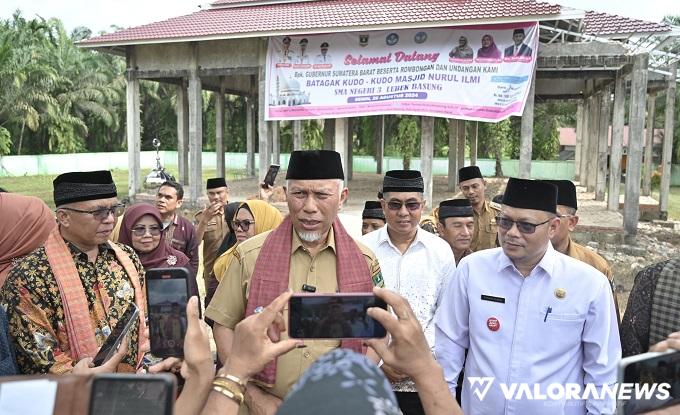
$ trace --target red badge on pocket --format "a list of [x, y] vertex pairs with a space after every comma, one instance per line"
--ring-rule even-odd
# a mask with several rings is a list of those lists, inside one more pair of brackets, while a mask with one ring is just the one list
[[500, 328], [500, 324], [499, 320], [495, 317], [491, 317], [487, 319], [487, 326], [489, 330], [494, 331], [494, 332], [499, 330]]

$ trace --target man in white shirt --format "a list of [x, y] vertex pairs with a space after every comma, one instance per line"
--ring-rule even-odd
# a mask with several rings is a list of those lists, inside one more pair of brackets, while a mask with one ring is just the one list
[[[438, 361], [443, 367], [450, 390], [454, 393], [459, 372], [465, 363], [462, 405], [465, 414], [613, 414], [616, 403], [611, 394], [602, 396], [603, 385], [613, 388], [621, 352], [616, 314], [607, 278], [593, 267], [553, 250], [550, 240], [560, 223], [556, 213], [557, 188], [550, 183], [512, 178], [508, 182], [498, 223], [501, 247], [474, 253], [464, 258], [444, 291], [436, 319], [435, 353]], [[597, 397], [592, 394], [582, 400], [587, 384], [598, 391]], [[516, 395], [523, 382], [527, 386], [533, 399], [526, 394]], [[579, 388], [578, 396], [566, 394], [566, 388]], [[505, 392], [512, 391], [513, 383], [517, 388], [507, 400]]]
[[332, 58], [330, 54], [328, 54], [329, 45], [327, 42], [323, 42], [320, 46], [320, 54], [316, 56], [315, 60], [315, 64], [331, 64], [332, 62]]
[[[434, 316], [446, 281], [452, 277], [455, 271], [455, 260], [451, 249], [444, 240], [418, 227], [426, 202], [423, 198], [424, 183], [420, 172], [413, 170], [393, 170], [386, 173], [383, 183], [383, 197], [381, 202], [387, 225], [378, 230], [365, 235], [359, 240], [374, 252], [380, 263], [386, 287], [405, 297], [413, 308], [416, 317], [422, 326], [430, 347], [434, 347]], [[403, 413], [407, 415], [424, 413], [413, 382], [387, 365], [383, 365], [383, 370], [391, 381]]]

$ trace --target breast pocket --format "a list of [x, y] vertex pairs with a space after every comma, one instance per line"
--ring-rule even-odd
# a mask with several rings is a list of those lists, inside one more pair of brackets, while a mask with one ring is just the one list
[[545, 336], [542, 336], [545, 342], [552, 344], [555, 350], [570, 350], [573, 348], [578, 347], [581, 342], [586, 316], [578, 313], [564, 313], [556, 312], [546, 313], [544, 309], [539, 317], [544, 328], [544, 332]]

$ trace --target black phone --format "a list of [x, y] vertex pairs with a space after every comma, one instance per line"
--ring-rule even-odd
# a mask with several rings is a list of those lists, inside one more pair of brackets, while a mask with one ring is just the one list
[[294, 294], [289, 301], [289, 326], [288, 330], [290, 338], [309, 339], [350, 339], [381, 338], [386, 336], [386, 330], [379, 322], [368, 316], [366, 312], [369, 307], [388, 308], [385, 302], [371, 293], [341, 293], [337, 294]]
[[680, 410], [680, 351], [670, 350], [664, 352], [649, 352], [624, 358], [619, 362], [618, 375], [618, 385], [631, 384], [644, 386], [654, 393], [640, 397], [636, 397], [634, 391], [630, 399], [622, 401], [618, 408], [618, 413], [627, 415], [641, 413], [672, 406]]
[[151, 353], [159, 357], [183, 357], [183, 344], [187, 326], [186, 306], [189, 298], [189, 272], [184, 268], [158, 268], [146, 270], [146, 287], [148, 306], [149, 335], [150, 339]]
[[269, 186], [274, 186], [274, 184], [275, 180], [280, 168], [280, 165], [276, 164], [271, 164], [268, 170], [264, 179], [264, 183]]
[[94, 366], [100, 366], [110, 359], [115, 354], [123, 339], [132, 327], [139, 316], [139, 311], [137, 307], [134, 303], [130, 303], [125, 311], [118, 321], [116, 325], [112, 330], [99, 350], [97, 354], [93, 359]]
[[172, 415], [174, 398], [176, 391], [176, 385], [175, 376], [168, 374], [147, 375], [129, 374], [117, 374], [102, 374], [94, 376], [91, 388], [89, 410], [89, 415], [121, 415], [134, 414], [157, 415]]

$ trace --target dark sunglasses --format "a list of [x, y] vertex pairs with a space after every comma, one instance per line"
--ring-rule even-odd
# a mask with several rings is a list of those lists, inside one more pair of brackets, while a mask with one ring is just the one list
[[412, 211], [417, 211], [421, 206], [423, 202], [411, 201], [404, 202], [396, 200], [391, 200], [387, 202], [387, 206], [389, 210], [396, 211], [400, 210], [405, 205], [407, 210]]
[[244, 232], [248, 232], [249, 229], [251, 225], [255, 224], [255, 221], [251, 221], [247, 220], [241, 221], [234, 220], [233, 222], [232, 220], [232, 226], [234, 230], [240, 229]]
[[515, 221], [505, 217], [501, 216], [497, 216], [496, 221], [499, 227], [504, 230], [509, 231], [516, 223], [518, 231], [524, 234], [533, 234], [538, 226], [548, 223], [552, 219], [549, 219], [543, 222], [536, 224], [531, 223], [523, 221]]
[[125, 209], [125, 204], [120, 203], [109, 207], [107, 207], [94, 210], [82, 210], [73, 208], [63, 207], [59, 209], [71, 211], [78, 213], [89, 214], [93, 216], [93, 218], [99, 221], [102, 221], [108, 218], [108, 216], [112, 214], [116, 217], [120, 217], [124, 213]]
[[133, 228], [132, 229], [132, 233], [136, 236], [140, 237], [144, 236], [147, 232], [152, 236], [157, 236], [161, 234], [161, 228], [157, 226], [148, 226], [150, 227], [142, 226], [137, 226]]

